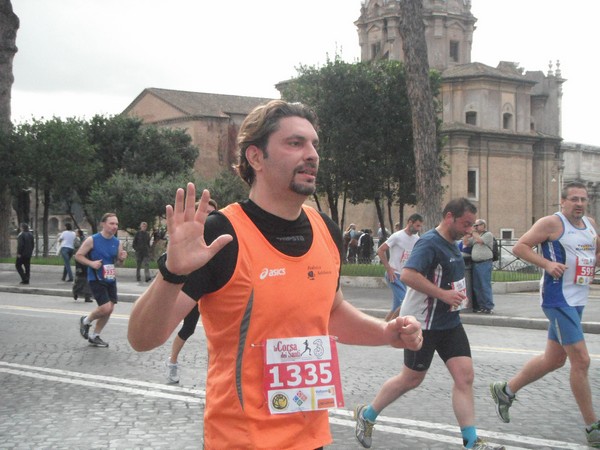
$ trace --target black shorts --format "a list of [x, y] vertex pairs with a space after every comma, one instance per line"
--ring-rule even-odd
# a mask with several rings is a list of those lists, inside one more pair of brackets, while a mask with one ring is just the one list
[[111, 301], [116, 304], [118, 299], [117, 296], [117, 287], [116, 283], [110, 283], [103, 281], [93, 280], [89, 280], [89, 286], [91, 291], [99, 307]]
[[417, 352], [405, 349], [404, 352], [404, 363], [406, 367], [416, 371], [425, 371], [429, 369], [436, 350], [445, 364], [450, 358], [462, 356], [471, 357], [470, 345], [465, 331], [462, 324], [461, 324], [455, 328], [444, 330], [423, 330], [423, 341], [422, 348]]

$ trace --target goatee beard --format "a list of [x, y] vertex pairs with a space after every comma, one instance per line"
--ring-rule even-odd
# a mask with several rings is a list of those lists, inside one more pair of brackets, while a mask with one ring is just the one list
[[316, 186], [312, 185], [307, 185], [296, 183], [291, 183], [290, 187], [292, 191], [300, 195], [302, 195], [309, 196], [314, 194], [316, 190]]

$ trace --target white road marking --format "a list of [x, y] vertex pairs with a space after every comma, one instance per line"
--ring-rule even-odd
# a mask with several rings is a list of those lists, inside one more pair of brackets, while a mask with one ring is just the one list
[[[0, 373], [49, 381], [115, 391], [134, 395], [171, 400], [203, 405], [205, 401], [205, 391], [200, 389], [194, 389], [156, 383], [152, 383], [128, 379], [33, 366], [0, 361]], [[458, 427], [450, 425], [383, 416], [379, 416], [376, 428], [377, 432], [383, 432], [414, 437], [427, 440], [455, 445], [460, 437]], [[502, 442], [511, 441], [533, 446], [537, 448], [544, 447], [579, 450], [587, 449], [587, 446], [553, 440], [539, 439], [513, 434], [499, 433], [478, 429], [478, 434], [483, 437], [498, 440]], [[355, 428], [355, 423], [352, 418], [353, 412], [345, 409], [331, 409], [330, 414], [330, 423], [351, 428]], [[518, 450], [524, 447], [505, 446], [507, 450]], [[432, 431], [422, 431], [423, 427]], [[445, 432], [453, 434], [442, 434], [438, 432]]]

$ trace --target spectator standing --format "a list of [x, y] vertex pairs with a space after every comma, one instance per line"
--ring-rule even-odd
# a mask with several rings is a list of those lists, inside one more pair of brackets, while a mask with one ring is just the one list
[[[117, 281], [115, 265], [120, 265], [127, 257], [127, 252], [123, 249], [123, 245], [116, 236], [119, 223], [115, 213], [107, 213], [101, 218], [102, 230], [86, 239], [75, 256], [76, 260], [88, 267], [88, 280], [90, 288], [97, 303], [98, 307], [88, 315], [80, 317], [80, 335], [95, 347], [108, 347], [108, 343], [101, 339], [100, 335], [111, 315], [118, 300], [117, 289]], [[96, 321], [94, 331], [90, 333], [91, 323]]]
[[34, 239], [33, 235], [29, 230], [28, 224], [24, 223], [21, 223], [20, 228], [20, 232], [17, 238], [17, 254], [15, 266], [21, 278], [20, 284], [27, 285], [30, 283], [30, 272], [31, 258], [33, 254], [34, 246]]
[[63, 271], [62, 280], [63, 281], [73, 282], [73, 275], [72, 270], [70, 264], [71, 259], [74, 253], [74, 242], [76, 237], [76, 233], [72, 229], [71, 223], [66, 223], [65, 226], [66, 230], [61, 233], [58, 238], [58, 242], [60, 247], [60, 254], [63, 259], [64, 263], [64, 267]]
[[[85, 302], [92, 302], [91, 297], [92, 295], [87, 278], [87, 267], [75, 259], [75, 280], [73, 284], [72, 291], [74, 300], [77, 300], [81, 296], [85, 297]], [[76, 238], [74, 242], [74, 249], [76, 253], [86, 239], [83, 230], [78, 228], [76, 232]]]
[[141, 268], [144, 268], [145, 281], [148, 282], [152, 280], [150, 273], [149, 264], [151, 249], [150, 243], [151, 237], [147, 229], [148, 226], [146, 222], [140, 222], [140, 228], [135, 234], [132, 245], [135, 252], [136, 260], [136, 278], [139, 283], [141, 280]]
[[423, 382], [436, 352], [441, 356], [452, 378], [452, 403], [462, 437], [464, 448], [481, 450], [504, 449], [484, 442], [476, 433], [473, 388], [474, 372], [469, 342], [458, 312], [466, 303], [464, 272], [464, 264], [456, 241], [471, 230], [477, 209], [466, 197], [449, 201], [443, 210], [441, 222], [436, 228], [425, 233], [415, 244], [411, 254], [401, 273], [401, 280], [409, 287], [401, 308], [401, 314], [412, 313], [421, 321], [424, 339], [422, 348], [416, 351], [404, 349], [404, 366], [400, 374], [387, 380], [370, 405], [359, 405], [355, 410], [356, 427], [355, 436], [364, 448], [370, 448], [372, 441], [372, 431], [376, 419], [383, 409], [404, 394], [417, 387]]
[[[189, 338], [194, 334], [200, 316], [199, 305], [195, 305], [184, 319], [183, 324], [173, 341], [170, 356], [166, 363], [167, 371], [166, 377], [169, 384], [174, 384], [179, 383], [180, 377], [178, 358], [183, 347]], [[210, 199], [208, 203], [207, 211], [209, 214], [213, 211], [217, 210], [218, 206], [216, 200]]]
[[353, 223], [351, 223], [346, 231], [346, 233], [349, 239], [348, 242], [348, 248], [347, 259], [348, 263], [353, 264], [357, 263], [358, 249], [358, 239], [360, 236], [360, 232], [356, 229], [356, 225]]
[[[379, 227], [377, 231], [377, 237], [380, 241], [383, 240], [388, 239], [386, 238], [390, 236], [390, 233], [388, 229], [386, 228]], [[384, 232], [385, 229], [385, 233]]]
[[[519, 390], [564, 366], [567, 359], [570, 363], [570, 387], [586, 426], [585, 433], [589, 445], [600, 449], [600, 424], [593, 408], [592, 395], [588, 374], [590, 363], [590, 357], [586, 344], [581, 322], [584, 308], [588, 301], [590, 285], [594, 278], [595, 268], [600, 260], [600, 249], [595, 221], [585, 215], [589, 199], [586, 184], [573, 182], [566, 185], [561, 192], [561, 212], [539, 219], [518, 241], [513, 249], [514, 255], [543, 269], [540, 292], [542, 309], [549, 321], [548, 336], [544, 353], [530, 360], [507, 382], [497, 382], [490, 385], [492, 397], [496, 404], [497, 414], [504, 423], [510, 422], [509, 410]], [[532, 249], [541, 245], [540, 253]]]
[[[398, 225], [398, 231], [394, 232], [384, 243], [379, 246], [377, 253], [386, 270], [385, 279], [393, 294], [391, 309], [384, 320], [388, 321], [397, 316], [406, 293], [406, 287], [400, 279], [401, 272], [415, 244], [419, 238], [419, 232], [422, 228], [423, 222], [423, 217], [415, 213], [408, 218], [406, 227], [400, 230]], [[388, 260], [388, 251], [390, 255]]]
[[372, 237], [372, 229], [364, 229], [358, 240], [358, 259], [359, 263], [364, 264], [371, 264], [373, 257], [373, 251], [374, 241]]
[[465, 266], [466, 294], [469, 300], [468, 307], [472, 307], [472, 312], [477, 313], [479, 309], [473, 287], [472, 278], [472, 269], [473, 265], [472, 258], [472, 250], [471, 243], [472, 233], [467, 233], [458, 243], [458, 247], [461, 252]]
[[472, 233], [472, 237], [470, 241], [472, 249], [472, 274], [473, 290], [475, 294], [479, 312], [489, 314], [493, 314], [494, 305], [492, 287], [493, 253], [493, 244], [494, 238], [492, 233], [487, 230], [487, 224], [485, 220], [478, 218], [474, 225], [474, 229]]

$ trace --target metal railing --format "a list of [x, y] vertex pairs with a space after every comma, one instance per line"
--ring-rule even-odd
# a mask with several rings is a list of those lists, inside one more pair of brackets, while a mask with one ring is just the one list
[[[517, 241], [516, 239], [498, 239], [498, 250], [499, 256], [498, 260], [493, 263], [494, 271], [510, 272], [511, 279], [516, 280], [531, 280], [532, 278], [541, 277], [542, 269], [532, 264], [517, 257], [513, 252], [513, 248]], [[537, 247], [535, 251], [540, 251]]]

